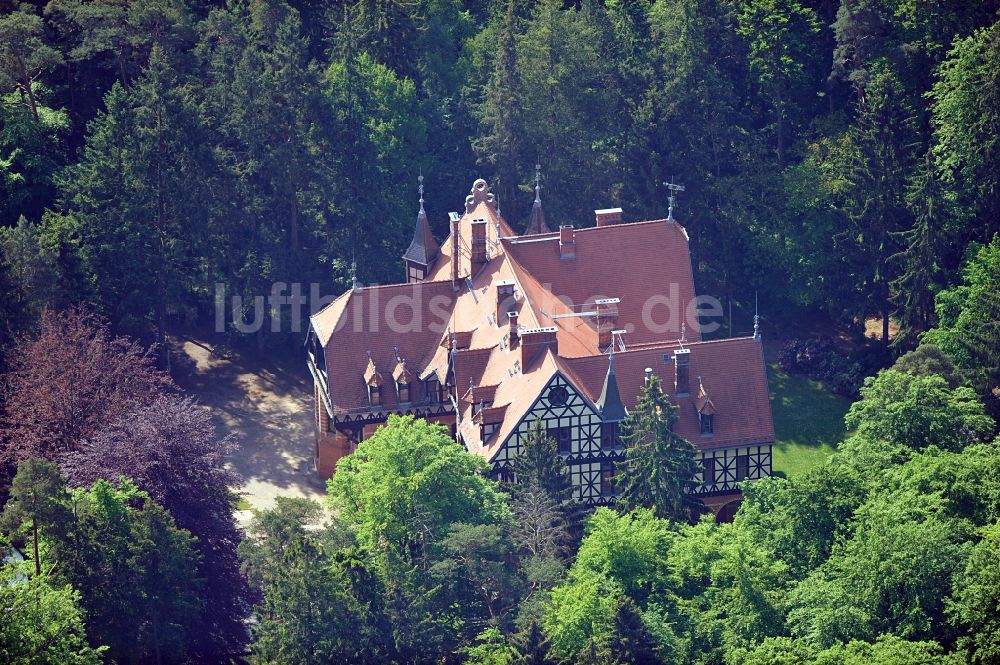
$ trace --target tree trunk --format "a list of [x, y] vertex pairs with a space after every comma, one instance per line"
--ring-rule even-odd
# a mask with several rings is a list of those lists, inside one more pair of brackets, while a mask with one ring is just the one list
[[883, 348], [887, 348], [889, 344], [890, 307], [889, 295], [887, 285], [883, 285], [882, 310], [882, 342]]
[[25, 76], [22, 83], [22, 87], [26, 95], [33, 118], [36, 123], [40, 122], [37, 107], [37, 101], [32, 90], [30, 77]]
[[36, 576], [40, 576], [41, 572], [38, 541], [39, 537], [39, 531], [38, 529], [37, 518], [33, 517], [32, 520], [33, 542], [33, 551], [35, 570]]

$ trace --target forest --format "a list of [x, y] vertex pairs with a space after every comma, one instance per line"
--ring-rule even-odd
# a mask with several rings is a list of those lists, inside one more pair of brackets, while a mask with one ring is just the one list
[[[1000, 664], [1000, 45], [998, 0], [348, 0], [227, 0], [0, 0], [0, 663], [38, 663], [683, 663], [739, 665]], [[698, 290], [730, 304], [726, 330], [745, 335], [757, 310], [772, 337], [788, 340], [781, 366], [814, 376], [853, 400], [837, 452], [804, 474], [746, 483], [743, 503], [732, 524], [718, 524], [691, 499], [694, 447], [671, 433], [673, 407], [653, 380], [624, 427], [631, 441], [618, 505], [588, 513], [568, 498], [568, 477], [551, 441], [540, 431], [518, 463], [517, 483], [498, 483], [441, 428], [408, 418], [393, 419], [340, 465], [321, 502], [284, 497], [242, 526], [234, 517], [240, 482], [225, 461], [237, 442], [172, 379], [168, 340], [185, 332], [212, 330], [218, 284], [248, 304], [277, 283], [318, 283], [326, 293], [401, 279], [422, 177], [429, 220], [438, 239], [474, 178], [486, 178], [513, 228], [524, 228], [538, 164], [549, 225], [590, 225], [594, 209], [621, 205], [628, 221], [666, 217], [667, 181], [684, 184], [673, 212], [689, 233]], [[222, 333], [230, 347], [259, 356], [301, 346], [303, 336], [277, 320], [250, 337], [231, 326]], [[800, 338], [818, 327], [853, 344], [834, 353]]]

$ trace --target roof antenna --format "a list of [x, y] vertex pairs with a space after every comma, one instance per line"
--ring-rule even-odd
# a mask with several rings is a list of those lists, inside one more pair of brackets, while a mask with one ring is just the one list
[[681, 327], [681, 333], [680, 340], [679, 340], [682, 345], [687, 342], [686, 335], [686, 323], [682, 322]]
[[758, 304], [758, 300], [757, 293], [755, 290], [755, 306], [754, 323], [753, 340], [760, 340], [760, 329], [759, 325]]
[[667, 187], [670, 192], [668, 199], [669, 204], [667, 222], [673, 222], [677, 221], [673, 217], [673, 211], [675, 199], [675, 192], [681, 192], [685, 191], [685, 186], [672, 182], [674, 178], [671, 175], [671, 181], [662, 183]]

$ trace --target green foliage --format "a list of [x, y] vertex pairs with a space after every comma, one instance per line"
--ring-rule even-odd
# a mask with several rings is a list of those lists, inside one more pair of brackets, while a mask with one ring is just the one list
[[954, 389], [960, 386], [963, 380], [953, 361], [938, 346], [928, 343], [922, 343], [914, 350], [904, 354], [897, 359], [892, 368], [896, 371], [916, 376], [930, 376], [937, 375], [943, 377], [947, 381], [949, 388]]
[[0, 624], [0, 660], [11, 665], [99, 665], [105, 647], [92, 648], [88, 643], [83, 613], [79, 606], [79, 594], [69, 586], [53, 586], [45, 576], [37, 575], [28, 576], [20, 572], [15, 565], [0, 565], [0, 607], [4, 607], [4, 619]]
[[973, 389], [961, 387], [950, 389], [946, 380], [939, 375], [915, 376], [890, 369], [882, 371], [877, 377], [867, 379], [861, 391], [863, 398], [852, 406], [846, 417], [847, 426], [855, 430], [858, 438], [895, 444], [913, 450], [920, 450], [931, 445], [950, 450], [960, 450], [966, 446], [984, 440], [993, 432], [994, 422], [985, 412]]
[[361, 443], [355, 453], [341, 461], [334, 476], [328, 483], [329, 504], [344, 522], [356, 528], [360, 545], [374, 552], [391, 553], [401, 556], [424, 549], [445, 534], [450, 525], [461, 522], [468, 524], [501, 524], [511, 516], [505, 497], [484, 475], [485, 463], [482, 458], [466, 452], [456, 445], [442, 426], [411, 417], [392, 416], [373, 436]]
[[972, 663], [991, 663], [1000, 657], [1000, 620], [995, 610], [1000, 602], [1000, 523], [995, 523], [986, 529], [981, 540], [972, 548], [964, 568], [957, 571], [956, 592], [948, 608], [955, 622], [967, 631], [959, 642]]
[[934, 149], [944, 176], [965, 197], [965, 203], [975, 214], [979, 223], [970, 225], [966, 230], [966, 236], [986, 243], [999, 230], [1000, 205], [1000, 94], [995, 83], [1000, 73], [1000, 20], [953, 42], [947, 58], [941, 65], [937, 79], [930, 93], [934, 123]]
[[962, 270], [962, 284], [939, 292], [935, 303], [940, 326], [927, 332], [921, 339], [925, 342], [938, 345], [959, 367], [987, 405], [990, 414], [1000, 413], [1000, 404], [997, 399], [1000, 392], [1000, 314], [1000, 235], [996, 235], [988, 246], [970, 246], [968, 260]]
[[312, 528], [321, 517], [320, 505], [309, 500], [278, 497], [274, 509], [256, 514], [250, 524], [247, 537], [240, 546], [240, 555], [244, 562], [244, 571], [263, 594], [263, 603], [257, 610], [257, 622], [254, 628], [254, 650], [263, 663], [326, 663], [331, 659], [355, 662], [366, 657], [385, 656], [385, 636], [375, 633], [379, 610], [366, 604], [356, 596], [348, 569], [332, 558], [330, 534]]
[[636, 405], [623, 424], [623, 439], [627, 444], [625, 461], [621, 463], [618, 484], [620, 491], [616, 504], [623, 510], [644, 507], [652, 508], [658, 517], [679, 520], [691, 520], [697, 517], [701, 509], [700, 501], [691, 493], [699, 468], [696, 459], [696, 447], [672, 431], [677, 418], [677, 408], [663, 392], [660, 379], [654, 375], [644, 388]]
[[117, 487], [102, 479], [89, 488], [69, 492], [52, 463], [28, 459], [21, 464], [3, 518], [7, 530], [20, 526], [32, 534], [36, 549], [36, 577], [43, 571], [58, 585], [71, 585], [79, 594], [79, 602], [86, 615], [88, 637], [92, 644], [106, 645], [108, 657], [115, 660], [157, 660], [163, 662], [184, 662], [187, 642], [196, 626], [200, 580], [197, 576], [198, 557], [190, 533], [177, 528], [170, 514], [124, 478]]

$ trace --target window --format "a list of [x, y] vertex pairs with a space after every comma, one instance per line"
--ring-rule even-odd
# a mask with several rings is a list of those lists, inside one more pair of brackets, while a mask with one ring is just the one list
[[706, 486], [713, 486], [716, 482], [716, 460], [713, 458], [703, 458], [701, 462], [703, 467], [702, 476], [702, 484]]
[[499, 423], [484, 423], [481, 427], [481, 441], [486, 442], [496, 431], [499, 427]]
[[369, 386], [369, 401], [371, 406], [380, 406], [382, 402], [381, 397], [381, 387], [377, 386]]
[[561, 406], [565, 405], [568, 399], [568, 390], [563, 386], [554, 386], [547, 392], [547, 400], [551, 406]]
[[601, 448], [604, 450], [613, 450], [621, 445], [619, 434], [619, 423], [615, 422], [602, 423], [601, 437]]
[[406, 383], [397, 383], [398, 401], [401, 403], [406, 403], [410, 402], [410, 384]]
[[737, 482], [745, 480], [749, 477], [749, 455], [736, 455], [736, 480]]
[[568, 454], [572, 453], [572, 429], [569, 427], [557, 427], [548, 429], [548, 436], [556, 440], [558, 453], [563, 454]]
[[424, 269], [420, 267], [411, 264], [408, 269], [408, 280], [410, 283], [423, 281], [426, 275]]
[[601, 496], [613, 496], [616, 492], [616, 486], [615, 479], [617, 471], [614, 461], [603, 461], [601, 464]]
[[709, 436], [714, 434], [714, 414], [699, 414], [700, 424], [700, 434], [703, 436]]
[[443, 401], [441, 399], [439, 381], [435, 378], [428, 378], [425, 384], [425, 389], [428, 401], [437, 402]]

